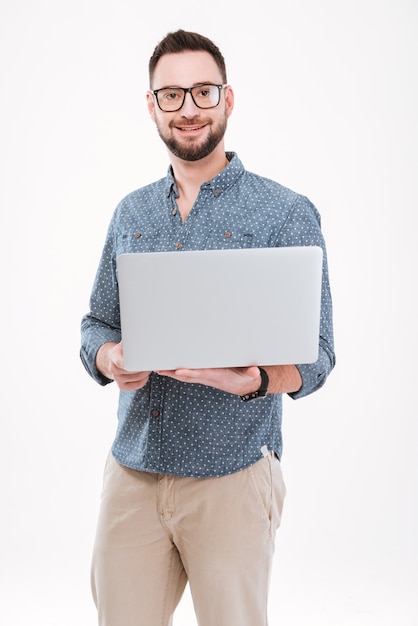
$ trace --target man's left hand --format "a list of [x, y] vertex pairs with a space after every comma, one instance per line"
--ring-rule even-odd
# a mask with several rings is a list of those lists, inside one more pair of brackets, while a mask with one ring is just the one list
[[156, 371], [159, 375], [171, 377], [182, 382], [191, 383], [196, 383], [212, 387], [230, 393], [238, 395], [243, 395], [256, 391], [261, 386], [261, 378], [258, 366], [249, 366], [251, 367], [229, 368], [187, 369], [165, 370]]

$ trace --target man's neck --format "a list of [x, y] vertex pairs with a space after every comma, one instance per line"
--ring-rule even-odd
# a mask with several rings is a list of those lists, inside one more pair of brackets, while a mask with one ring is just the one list
[[202, 184], [209, 181], [222, 171], [228, 163], [223, 146], [216, 150], [206, 157], [197, 161], [186, 161], [178, 158], [170, 154], [171, 163], [179, 194], [179, 198], [177, 203], [184, 222], [197, 197]]
[[199, 189], [202, 184], [209, 181], [221, 172], [225, 168], [228, 163], [223, 145], [219, 145], [211, 154], [204, 158], [197, 161], [186, 161], [170, 154], [170, 158], [175, 180], [180, 194], [184, 194], [188, 195], [196, 189]]

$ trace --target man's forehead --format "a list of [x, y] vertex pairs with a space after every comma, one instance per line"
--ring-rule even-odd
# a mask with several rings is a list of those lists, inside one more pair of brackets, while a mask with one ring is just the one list
[[158, 88], [162, 86], [184, 86], [186, 87], [203, 82], [222, 82], [221, 72], [212, 56], [207, 51], [185, 51], [180, 53], [167, 54], [161, 57], [156, 66], [153, 77], [153, 87]]

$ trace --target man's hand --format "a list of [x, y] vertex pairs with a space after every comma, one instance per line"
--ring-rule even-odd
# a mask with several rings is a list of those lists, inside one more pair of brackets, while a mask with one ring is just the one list
[[[169, 376], [183, 382], [192, 383], [198, 383], [237, 395], [245, 395], [256, 391], [260, 388], [261, 382], [261, 378], [258, 366], [250, 366], [252, 367], [230, 368], [160, 370], [157, 373], [164, 376]], [[302, 385], [302, 380], [299, 371], [295, 365], [277, 365], [275, 366], [263, 366], [269, 377], [269, 381], [268, 393], [289, 393], [298, 391]]]
[[122, 342], [118, 343], [110, 342], [102, 345], [97, 354], [96, 359], [96, 368], [107, 378], [115, 381], [121, 391], [131, 391], [139, 389], [145, 386], [149, 378], [150, 371], [140, 372], [130, 372], [125, 370], [123, 366], [123, 351]]
[[190, 383], [197, 383], [216, 388], [223, 391], [238, 395], [244, 395], [256, 391], [261, 386], [261, 378], [258, 366], [250, 366], [252, 367], [230, 368], [190, 369], [164, 370], [160, 370], [156, 373], [163, 376], [169, 376], [180, 381]]

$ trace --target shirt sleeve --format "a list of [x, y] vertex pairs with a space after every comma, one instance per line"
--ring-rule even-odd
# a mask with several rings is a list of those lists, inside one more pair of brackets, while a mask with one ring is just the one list
[[280, 234], [279, 246], [320, 246], [323, 251], [322, 285], [318, 358], [316, 362], [311, 364], [296, 364], [302, 378], [302, 386], [299, 391], [287, 394], [294, 399], [303, 397], [316, 391], [323, 385], [335, 365], [332, 298], [330, 286], [326, 246], [321, 227], [321, 219], [318, 211], [308, 198], [298, 195]]
[[90, 311], [82, 317], [81, 328], [81, 342], [80, 357], [87, 371], [95, 381], [104, 386], [112, 381], [102, 375], [96, 368], [96, 356], [99, 349], [104, 343], [111, 342], [119, 343], [121, 339], [121, 331], [119, 305], [119, 297], [116, 267], [116, 258], [113, 231], [113, 218], [110, 224], [90, 297]]

